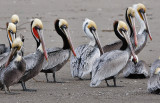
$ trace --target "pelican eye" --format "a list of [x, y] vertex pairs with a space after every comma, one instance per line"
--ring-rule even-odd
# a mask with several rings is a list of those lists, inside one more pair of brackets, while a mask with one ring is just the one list
[[96, 29], [93, 25], [92, 27], [89, 28], [91, 32], [94, 31], [95, 33]]
[[61, 28], [67, 29], [68, 28], [67, 25], [62, 25]]
[[13, 31], [11, 30], [8, 31], [13, 34]]
[[35, 29], [40, 30], [41, 28], [39, 26], [35, 26]]
[[124, 28], [120, 28], [120, 30], [118, 30], [122, 33], [123, 31], [124, 33], [128, 31]]
[[140, 12], [145, 13], [144, 9], [141, 8], [139, 11]]

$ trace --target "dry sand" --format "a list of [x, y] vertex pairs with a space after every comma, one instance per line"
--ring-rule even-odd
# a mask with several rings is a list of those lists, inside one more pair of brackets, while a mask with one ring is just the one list
[[[58, 18], [65, 18], [68, 22], [73, 44], [75, 48], [80, 45], [88, 42], [88, 41], [82, 30], [82, 22], [86, 17], [91, 19], [95, 21], [98, 27], [98, 32], [102, 45], [108, 44], [118, 40], [113, 32], [103, 32], [106, 30], [112, 30], [114, 20], [125, 20], [124, 18], [125, 10], [128, 6], [132, 6], [133, 4], [141, 2], [147, 7], [147, 15], [151, 33], [152, 33], [153, 41], [148, 40], [147, 45], [139, 55], [139, 60], [145, 60], [149, 67], [153, 61], [158, 58], [160, 54], [159, 49], [160, 51], [160, 37], [158, 34], [160, 22], [159, 19], [159, 8], [160, 0], [0, 0], [0, 27], [5, 27], [5, 23], [10, 20], [11, 15], [15, 13], [19, 15], [20, 19], [19, 25], [31, 21], [29, 20], [36, 17], [41, 19], [44, 25], [44, 34], [46, 46], [47, 48], [56, 47], [62, 47], [62, 40], [57, 34], [54, 29], [54, 21]], [[104, 81], [96, 88], [90, 88], [89, 86], [90, 80], [83, 80], [83, 81], [72, 78], [71, 76], [69, 63], [56, 73], [57, 81], [64, 82], [66, 83], [57, 83], [55, 84], [43, 82], [36, 82], [33, 80], [29, 80], [26, 84], [28, 88], [37, 89], [37, 92], [23, 92], [19, 83], [11, 87], [12, 92], [21, 93], [17, 95], [8, 95], [4, 94], [4, 91], [0, 91], [0, 103], [64, 103], [104, 103], [102, 102], [111, 103], [144, 103], [160, 103], [159, 95], [149, 94], [147, 91], [147, 79], [125, 79], [121, 74], [117, 80], [117, 84], [125, 87], [107, 87]], [[35, 51], [36, 44], [31, 34], [30, 29], [30, 23], [21, 26], [17, 28], [25, 27], [26, 29], [19, 30], [17, 34], [18, 36], [21, 32], [25, 37], [25, 55]], [[5, 30], [0, 30], [0, 43], [4, 43], [8, 45], [8, 43]], [[34, 78], [40, 81], [45, 81], [45, 74], [41, 73]], [[51, 75], [48, 79], [52, 79]]]

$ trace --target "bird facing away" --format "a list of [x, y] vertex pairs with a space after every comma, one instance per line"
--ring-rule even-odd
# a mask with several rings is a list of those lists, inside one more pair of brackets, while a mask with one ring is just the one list
[[156, 60], [155, 60], [151, 66], [150, 73], [150, 77], [148, 81], [148, 87], [147, 88], [150, 93], [160, 94], [160, 58]]
[[26, 67], [26, 64], [21, 54], [21, 48], [23, 44], [23, 42], [22, 42], [20, 37], [18, 37], [13, 41], [12, 46], [11, 53], [10, 51], [9, 57], [5, 66], [5, 67], [0, 69], [0, 86], [3, 86], [5, 90], [5, 93], [10, 94], [15, 94], [11, 92], [9, 88], [11, 86], [14, 84], [18, 83], [18, 82], [23, 75], [25, 71]]
[[92, 70], [92, 66], [95, 60], [100, 57], [101, 54], [103, 54], [103, 52], [98, 36], [97, 31], [97, 27], [94, 21], [91, 20], [86, 18], [84, 22], [83, 23], [83, 29], [85, 33], [90, 40], [89, 44], [85, 44], [81, 45], [75, 49], [76, 57], [72, 55], [71, 58], [70, 66], [71, 70], [72, 77], [77, 77], [81, 79], [86, 75], [90, 73]]
[[43, 25], [41, 20], [36, 18], [31, 22], [31, 31], [33, 36], [37, 43], [37, 49], [35, 53], [27, 54], [29, 55], [24, 56], [24, 59], [26, 63], [26, 70], [24, 74], [20, 80], [19, 82], [20, 82], [23, 88], [23, 91], [34, 91], [36, 90], [27, 89], [25, 83], [25, 82], [34, 77], [42, 70], [42, 67], [44, 60], [45, 57], [47, 61], [48, 60], [48, 56], [46, 51], [45, 46], [43, 35]]
[[61, 48], [55, 47], [57, 48], [51, 48], [47, 49], [48, 58], [48, 62], [44, 63], [43, 64], [43, 70], [42, 68], [41, 72], [44, 72], [46, 76], [47, 82], [52, 82], [48, 80], [47, 72], [48, 73], [53, 73], [53, 82], [56, 82], [55, 73], [57, 71], [58, 71], [66, 64], [70, 57], [71, 53], [72, 50], [73, 53], [75, 57], [76, 55], [73, 48], [72, 44], [71, 39], [68, 28], [68, 24], [66, 20], [62, 19], [57, 19], [55, 22], [55, 27], [56, 31], [59, 35], [60, 36], [62, 37], [63, 41], [63, 47]]
[[104, 80], [105, 80], [107, 84], [108, 87], [109, 85], [109, 83], [108, 85], [107, 80], [113, 79], [114, 85], [115, 87], [116, 85], [116, 78], [118, 75], [123, 69], [127, 63], [129, 58], [132, 53], [133, 56], [136, 60], [135, 55], [133, 51], [133, 48], [128, 35], [128, 29], [126, 24], [122, 21], [115, 21], [113, 25], [114, 31], [117, 37], [122, 40], [123, 44], [122, 48], [119, 50], [114, 50], [110, 52], [105, 53], [96, 60], [93, 65], [92, 73], [92, 77], [90, 85], [91, 87], [95, 87], [99, 85], [103, 79]]

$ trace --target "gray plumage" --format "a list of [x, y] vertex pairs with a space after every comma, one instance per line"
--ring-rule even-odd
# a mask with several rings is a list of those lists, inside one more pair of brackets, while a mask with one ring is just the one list
[[38, 73], [42, 70], [42, 66], [44, 59], [44, 55], [38, 48], [35, 53], [30, 54], [26, 56], [24, 56], [24, 59], [26, 63], [26, 70], [24, 74], [20, 80], [20, 82], [25, 82], [34, 77], [37, 75], [38, 75]]
[[92, 71], [92, 67], [95, 60], [100, 57], [100, 52], [98, 48], [87, 44], [83, 44], [85, 45], [82, 45], [75, 49], [76, 57], [72, 55], [71, 57], [71, 61], [70, 63], [71, 67], [71, 71], [72, 77], [76, 77], [81, 78], [85, 75], [91, 72]]
[[91, 87], [95, 87], [99, 85], [102, 80], [106, 80], [115, 78], [122, 70], [125, 66], [127, 63], [130, 56], [130, 53], [127, 51], [116, 50], [109, 52], [105, 53], [99, 58], [94, 62], [92, 72], [92, 77], [90, 85]]
[[[138, 34], [137, 36], [137, 40], [138, 42], [137, 47], [135, 47], [134, 40], [135, 39], [131, 39], [131, 42], [132, 44], [136, 55], [140, 53], [143, 49], [145, 46], [147, 42], [147, 35], [148, 35], [145, 29], [142, 34]], [[104, 52], [109, 52], [113, 50], [119, 50], [122, 45], [122, 41], [117, 41], [114, 43], [109, 45], [105, 45], [103, 48]]]
[[11, 52], [7, 52], [0, 55], [0, 68], [2, 68], [6, 65], [5, 64], [7, 61], [9, 57], [9, 53]]
[[148, 87], [147, 88], [150, 93], [154, 93], [159, 94], [160, 92], [160, 71], [156, 71], [159, 72], [157, 74], [155, 73], [157, 68], [160, 68], [160, 59], [157, 59], [152, 65], [150, 71], [150, 77], [148, 81]]
[[1, 68], [0, 71], [0, 84], [1, 88], [3, 86], [6, 90], [6, 87], [9, 93], [10, 93], [9, 87], [14, 84], [18, 83], [18, 82], [23, 75], [25, 71], [26, 67], [26, 64], [23, 58], [19, 61], [16, 61], [16, 58], [11, 62], [10, 63], [6, 68]]
[[141, 78], [147, 78], [149, 75], [146, 67], [148, 66], [146, 65], [145, 61], [142, 61], [142, 60], [135, 64], [133, 61], [129, 60], [123, 71], [123, 73], [124, 77], [128, 78], [132, 78], [136, 79]]
[[[41, 72], [48, 73], [53, 73], [54, 79], [55, 82], [55, 72], [60, 70], [67, 62], [69, 59], [71, 54], [71, 50], [69, 49], [55, 48], [49, 48], [48, 50], [47, 48], [48, 59], [48, 63], [45, 59], [43, 65], [43, 70], [42, 68]], [[47, 80], [48, 82], [48, 77]], [[47, 74], [46, 75], [47, 77]]]

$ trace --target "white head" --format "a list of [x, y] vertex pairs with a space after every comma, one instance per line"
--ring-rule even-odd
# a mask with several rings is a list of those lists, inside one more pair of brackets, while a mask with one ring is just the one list
[[13, 14], [15, 15], [12, 15], [11, 20], [11, 22], [15, 24], [15, 25], [18, 24], [19, 20], [19, 16], [17, 14]]
[[84, 22], [83, 23], [83, 29], [85, 33], [90, 39], [91, 40], [89, 44], [90, 45], [95, 46], [97, 43], [97, 45], [100, 50], [101, 54], [103, 54], [104, 53], [101, 46], [98, 36], [96, 23], [93, 21], [87, 18], [86, 18]]

